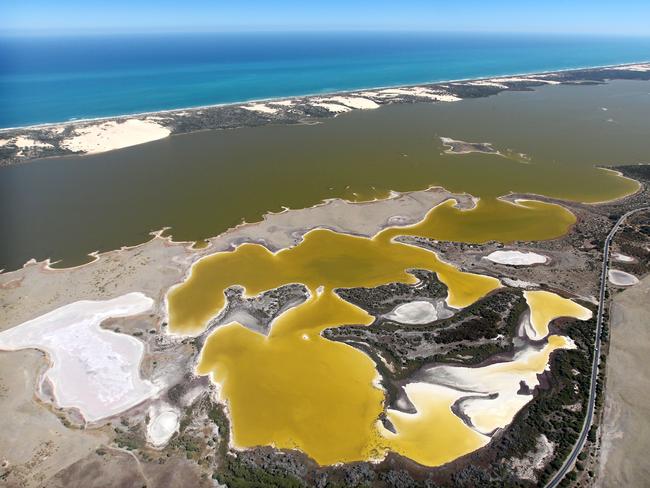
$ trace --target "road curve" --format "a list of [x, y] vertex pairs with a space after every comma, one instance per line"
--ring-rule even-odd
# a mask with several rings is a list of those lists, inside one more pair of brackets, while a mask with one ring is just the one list
[[621, 225], [628, 217], [638, 212], [650, 210], [650, 206], [646, 206], [629, 211], [620, 217], [608, 234], [604, 244], [603, 253], [603, 259], [600, 280], [599, 301], [597, 315], [596, 335], [594, 347], [594, 354], [592, 366], [589, 400], [588, 408], [579, 437], [573, 449], [561, 467], [549, 482], [545, 486], [548, 488], [553, 488], [559, 485], [559, 484], [572, 467], [583, 447], [592, 423], [595, 406], [597, 379], [600, 361], [601, 341], [601, 334], [605, 304], [605, 294], [607, 286], [607, 276], [609, 264], [610, 243]]

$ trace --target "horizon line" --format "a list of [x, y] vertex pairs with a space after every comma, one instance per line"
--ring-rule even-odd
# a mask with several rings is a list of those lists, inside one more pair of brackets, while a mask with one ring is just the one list
[[520, 35], [562, 37], [591, 37], [614, 38], [650, 38], [650, 32], [639, 33], [631, 32], [552, 31], [530, 30], [451, 29], [369, 28], [322, 28], [310, 29], [275, 27], [262, 28], [256, 27], [219, 27], [207, 28], [191, 29], [155, 28], [142, 30], [138, 29], [117, 29], [113, 28], [97, 29], [90, 28], [64, 29], [0, 29], [0, 37], [89, 37], [135, 35], [196, 35], [219, 34], [263, 34], [331, 34], [360, 33], [428, 34], [459, 34], [494, 35]]

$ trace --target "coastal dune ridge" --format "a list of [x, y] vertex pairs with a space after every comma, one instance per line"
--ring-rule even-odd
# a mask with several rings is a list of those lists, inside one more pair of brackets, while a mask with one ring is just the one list
[[591, 83], [604, 83], [612, 79], [650, 80], [650, 62], [511, 75], [410, 85], [369, 88], [331, 93], [255, 100], [116, 116], [93, 118], [31, 126], [0, 129], [0, 167], [41, 158], [74, 154], [94, 154], [123, 148], [158, 140], [174, 134], [182, 134], [202, 130], [257, 126], [273, 123], [308, 123], [309, 119], [333, 117], [356, 110], [371, 110], [387, 104], [423, 102], [427, 103], [456, 102], [464, 99], [491, 96], [507, 90], [529, 90], [537, 86]]

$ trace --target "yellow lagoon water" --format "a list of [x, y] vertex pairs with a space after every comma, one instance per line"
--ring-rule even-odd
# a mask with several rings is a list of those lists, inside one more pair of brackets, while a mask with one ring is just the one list
[[[451, 410], [451, 406], [460, 398], [469, 395], [466, 391], [436, 384], [420, 383], [412, 383], [405, 386], [406, 393], [418, 412], [411, 414], [388, 409], [387, 416], [396, 429], [396, 434], [380, 427], [381, 434], [388, 449], [399, 453], [423, 465], [436, 466], [446, 463], [475, 450], [488, 443], [490, 438], [470, 428], [457, 416]], [[514, 361], [493, 364], [479, 368], [473, 368], [450, 366], [452, 370], [462, 371], [471, 385], [479, 384], [487, 391], [499, 392], [499, 397], [495, 400], [478, 400], [484, 404], [485, 408], [477, 414], [473, 412], [472, 421], [476, 426], [488, 426], [484, 431], [490, 431], [510, 423], [516, 412], [531, 398], [515, 395], [514, 402], [509, 401], [509, 391], [517, 391], [522, 380], [530, 382], [531, 377], [544, 371], [551, 353], [558, 349], [569, 347], [570, 342], [560, 336], [551, 336], [543, 348], [530, 351], [517, 357]]]
[[176, 333], [196, 333], [202, 330], [210, 318], [214, 317], [224, 306], [224, 290], [233, 284], [245, 287], [249, 296], [290, 283], [301, 283], [306, 285], [312, 292], [322, 285], [328, 290], [341, 287], [372, 287], [391, 282], [415, 283], [416, 279], [405, 271], [410, 268], [421, 268], [435, 271], [440, 279], [449, 289], [448, 304], [454, 307], [464, 307], [498, 287], [500, 283], [497, 279], [459, 271], [452, 266], [439, 260], [433, 252], [391, 240], [389, 233], [382, 233], [372, 239], [347, 235], [323, 229], [317, 229], [306, 234], [302, 242], [294, 247], [273, 253], [263, 246], [255, 244], [243, 244], [234, 251], [214, 254], [195, 263], [189, 278], [181, 285], [173, 289], [168, 296], [168, 306], [170, 330]]
[[381, 236], [388, 238], [400, 235], [410, 235], [426, 237], [440, 240], [476, 243], [484, 243], [492, 240], [506, 242], [523, 239], [528, 241], [550, 239], [564, 235], [575, 222], [575, 216], [565, 208], [554, 204], [537, 201], [525, 200], [512, 203], [499, 199], [481, 199], [473, 210], [463, 210], [455, 207], [455, 201], [449, 200], [431, 210], [424, 220], [412, 226], [403, 228], [393, 227], [382, 232]]
[[307, 302], [284, 313], [274, 324], [268, 338], [235, 323], [218, 329], [209, 338], [203, 350], [198, 370], [199, 375], [211, 373], [213, 380], [220, 385], [222, 398], [227, 399], [232, 423], [232, 441], [238, 446], [274, 445], [280, 448], [299, 448], [321, 464], [329, 464], [379, 458], [380, 454], [378, 447], [379, 438], [375, 424], [383, 408], [383, 392], [372, 384], [379, 379], [373, 362], [364, 354], [344, 344], [330, 341], [319, 336], [322, 329], [343, 324], [369, 324], [373, 319], [366, 312], [342, 300], [329, 289], [314, 295]]
[[541, 338], [546, 337], [549, 332], [548, 326], [552, 320], [562, 317], [572, 317], [584, 320], [591, 318], [592, 312], [588, 309], [580, 305], [569, 299], [564, 298], [556, 294], [545, 291], [538, 290], [534, 291], [526, 291], [524, 295], [530, 309], [531, 315], [531, 323], [536, 332], [536, 337]]
[[[434, 236], [447, 239], [464, 239], [465, 226], [474, 224], [473, 213], [481, 214], [476, 223], [495, 211], [494, 203], [481, 204], [471, 211], [458, 210], [450, 200], [434, 208], [420, 224], [406, 228], [389, 228], [370, 239], [319, 229], [309, 232], [297, 246], [274, 253], [258, 244], [242, 244], [233, 251], [214, 254], [197, 262], [186, 281], [172, 290], [168, 296], [169, 326], [173, 333], [198, 334], [225, 306], [224, 290], [233, 285], [244, 285], [249, 296], [290, 283], [304, 283], [312, 294], [308, 301], [282, 314], [273, 324], [268, 337], [254, 332], [237, 323], [218, 328], [206, 341], [197, 370], [199, 374], [210, 374], [228, 405], [232, 426], [232, 441], [238, 448], [262, 445], [300, 449], [321, 464], [381, 459], [390, 449], [427, 466], [441, 465], [485, 445], [489, 439], [465, 425], [449, 408], [462, 392], [432, 385], [409, 386], [407, 393], [419, 412], [415, 415], [389, 411], [388, 416], [397, 429], [397, 434], [387, 431], [378, 420], [384, 409], [384, 393], [378, 386], [378, 374], [373, 363], [367, 355], [345, 344], [329, 341], [319, 334], [326, 328], [349, 324], [369, 325], [374, 319], [363, 310], [339, 298], [333, 290], [340, 287], [370, 287], [392, 282], [415, 283], [415, 278], [405, 271], [410, 268], [424, 268], [435, 272], [448, 288], [448, 304], [459, 308], [467, 306], [501, 285], [495, 278], [463, 272], [439, 260], [434, 252], [394, 241], [394, 237], [401, 234]], [[562, 234], [573, 222], [573, 215], [559, 206], [535, 202], [515, 205], [498, 200], [496, 210], [503, 212], [501, 218], [492, 218], [492, 226], [479, 226], [474, 234], [475, 240], [541, 238]], [[546, 214], [537, 225], [521, 225], [516, 214], [531, 211]], [[502, 367], [523, 371], [540, 365], [511, 363]], [[467, 219], [455, 227], [442, 224]], [[549, 341], [549, 351], [562, 346]]]

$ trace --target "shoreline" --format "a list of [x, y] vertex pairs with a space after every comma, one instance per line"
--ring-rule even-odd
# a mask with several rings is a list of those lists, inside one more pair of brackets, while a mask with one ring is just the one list
[[529, 91], [544, 85], [564, 85], [603, 84], [615, 79], [645, 81], [650, 81], [650, 61], [617, 65], [563, 69], [559, 70], [401, 85], [251, 100], [247, 101], [107, 116], [0, 129], [0, 167], [53, 157], [97, 154], [165, 139], [173, 135], [188, 134], [209, 130], [257, 127], [273, 124], [282, 125], [308, 124], [357, 110], [370, 110], [393, 104], [432, 103], [448, 103], [469, 99], [488, 97], [506, 91]]
[[[22, 270], [30, 266], [41, 266], [48, 271], [67, 271], [86, 266], [96, 262], [104, 255], [136, 249], [158, 239], [175, 246], [179, 245], [198, 254], [197, 261], [216, 253], [234, 250], [241, 245], [247, 243], [259, 244], [267, 248], [273, 254], [296, 245], [310, 232], [319, 229], [324, 229], [356, 237], [373, 238], [383, 230], [390, 227], [408, 227], [422, 222], [438, 206], [450, 200], [456, 201], [454, 206], [462, 212], [474, 210], [481, 199], [466, 192], [459, 193], [451, 192], [440, 185], [432, 185], [426, 188], [401, 192], [391, 190], [388, 197], [362, 201], [353, 201], [338, 197], [325, 199], [306, 208], [290, 208], [285, 206], [278, 212], [266, 211], [258, 221], [250, 222], [243, 221], [221, 233], [201, 239], [207, 244], [199, 249], [193, 246], [199, 241], [185, 240], [175, 240], [170, 226], [149, 232], [150, 238], [134, 245], [124, 245], [119, 248], [101, 252], [96, 250], [86, 255], [91, 258], [88, 262], [61, 267], [55, 266], [62, 261], [51, 257], [40, 260], [33, 257], [24, 262], [21, 267], [14, 269], [0, 269], [0, 277]], [[260, 227], [278, 225], [273, 223], [278, 217], [293, 213], [311, 213], [320, 210], [327, 211], [329, 207], [348, 206], [352, 209], [380, 204], [388, 205], [397, 204], [400, 199], [416, 201], [423, 214], [418, 218], [400, 215], [391, 217], [381, 223], [374, 223], [375, 231], [359, 230], [359, 225], [351, 223], [356, 219], [351, 218], [348, 224], [356, 229], [346, 229], [338, 225], [320, 223], [312, 226], [304, 225], [289, 232], [285, 229], [286, 236], [273, 236], [269, 239], [252, 237]], [[576, 215], [566, 203], [590, 206], [616, 203], [637, 194], [643, 190], [643, 185], [638, 181], [626, 176], [621, 172], [604, 167], [600, 167], [637, 183], [638, 187], [635, 191], [609, 200], [596, 202], [582, 202], [550, 197], [541, 194], [508, 192], [495, 198], [505, 203], [516, 206], [528, 201], [549, 203], [561, 206]], [[420, 199], [427, 194], [432, 196], [433, 205], [426, 210]], [[395, 217], [399, 217], [399, 221], [394, 221]], [[567, 232], [575, 225], [574, 222]]]
[[347, 95], [370, 90], [382, 90], [400, 88], [432, 87], [445, 84], [479, 81], [491, 81], [506, 78], [540, 75], [551, 75], [577, 71], [607, 69], [617, 68], [617, 69], [650, 63], [650, 58], [629, 63], [606, 65], [583, 66], [545, 71], [519, 72], [496, 75], [487, 75], [479, 77], [442, 80], [430, 80], [417, 83], [379, 86], [371, 86], [333, 91], [316, 92], [265, 98], [258, 98], [229, 102], [146, 111], [93, 117], [78, 118], [53, 122], [46, 122], [27, 125], [0, 128], [0, 135], [8, 131], [31, 129], [41, 129], [92, 122], [108, 121], [134, 117], [151, 116], [163, 114], [172, 114], [183, 111], [193, 111], [225, 107], [232, 107], [258, 103], [264, 103], [293, 100], [311, 97]]

